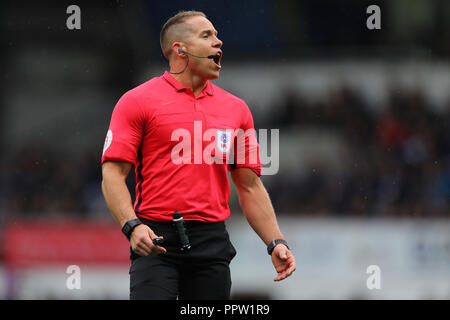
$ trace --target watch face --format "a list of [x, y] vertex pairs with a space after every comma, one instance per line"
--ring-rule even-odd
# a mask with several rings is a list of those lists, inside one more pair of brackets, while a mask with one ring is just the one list
[[126, 234], [128, 234], [131, 228], [129, 224], [127, 223], [126, 223], [123, 229], [123, 232]]
[[132, 231], [135, 227], [143, 223], [138, 219], [134, 219], [136, 220], [131, 220], [125, 223], [125, 224], [122, 229], [122, 232], [128, 237], [126, 238], [130, 238]]

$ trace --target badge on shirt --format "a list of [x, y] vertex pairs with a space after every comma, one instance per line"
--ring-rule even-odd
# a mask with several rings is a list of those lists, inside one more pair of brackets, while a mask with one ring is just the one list
[[217, 147], [220, 152], [225, 154], [229, 152], [231, 144], [231, 131], [221, 129], [217, 129]]
[[103, 149], [103, 155], [107, 149], [108, 149], [111, 144], [113, 137], [112, 131], [110, 130], [108, 130], [105, 140], [104, 146]]

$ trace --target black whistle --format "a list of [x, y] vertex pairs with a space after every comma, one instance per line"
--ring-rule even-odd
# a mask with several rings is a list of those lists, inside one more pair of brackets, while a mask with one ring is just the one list
[[177, 229], [181, 246], [181, 251], [186, 251], [190, 250], [191, 247], [188, 236], [187, 236], [183, 218], [180, 212], [176, 211], [175, 211], [173, 215], [173, 221]]
[[164, 243], [164, 239], [162, 238], [154, 238], [153, 240], [153, 244], [158, 246], [163, 244]]

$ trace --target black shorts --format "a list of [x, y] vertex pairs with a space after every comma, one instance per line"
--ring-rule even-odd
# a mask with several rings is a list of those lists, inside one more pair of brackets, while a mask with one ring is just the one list
[[178, 234], [172, 222], [157, 222], [145, 219], [140, 219], [152, 229], [157, 236], [163, 236], [165, 240], [163, 246], [168, 252], [154, 257], [143, 257], [138, 255], [131, 250], [130, 285], [130, 299], [134, 300], [139, 299], [191, 299], [195, 300], [208, 299], [230, 299], [231, 279], [229, 264], [236, 254], [235, 249], [231, 243], [224, 222], [208, 223], [197, 221], [185, 221], [186, 230], [192, 248], [187, 252], [181, 252]]

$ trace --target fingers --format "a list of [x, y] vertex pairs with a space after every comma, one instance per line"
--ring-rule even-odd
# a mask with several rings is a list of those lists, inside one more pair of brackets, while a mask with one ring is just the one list
[[137, 254], [143, 256], [155, 256], [161, 253], [167, 252], [165, 248], [153, 244], [153, 238], [163, 238], [156, 235], [149, 227], [144, 225], [139, 225], [141, 226], [136, 227], [132, 234], [130, 241], [133, 251]]
[[164, 247], [152, 245], [152, 247], [151, 248], [142, 246], [137, 246], [133, 251], [139, 255], [144, 256], [156, 256], [162, 253], [166, 253], [167, 251]]
[[[151, 239], [147, 237], [140, 235], [142, 236], [137, 237], [137, 239], [133, 239], [132, 244], [132, 248], [134, 252], [142, 256], [147, 256], [151, 254], [152, 252], [152, 247], [155, 246], [151, 243]], [[133, 244], [134, 241], [134, 246]]]
[[154, 245], [153, 243], [153, 239], [158, 238], [165, 238], [161, 236], [158, 236], [154, 233], [152, 229], [148, 228], [148, 234], [151, 240], [151, 253], [148, 255], [153, 256], [155, 256], [161, 253], [165, 253], [168, 251], [163, 247], [158, 245]]
[[291, 275], [296, 269], [295, 267], [289, 267], [288, 269], [284, 270], [283, 271], [278, 273], [277, 277], [274, 278], [274, 281], [280, 281], [285, 279]]
[[296, 269], [296, 267], [295, 266], [291, 266], [286, 269], [278, 273], [277, 277], [274, 278], [274, 281], [280, 281], [285, 279], [291, 275]]
[[153, 231], [151, 228], [147, 228], [148, 233], [149, 237], [153, 240], [155, 238], [159, 238]]
[[166, 253], [167, 251], [164, 247], [160, 246], [156, 246], [154, 244], [151, 252], [149, 255], [151, 256], [155, 256], [162, 253]]
[[273, 280], [275, 281], [279, 281], [283, 280], [291, 275], [296, 269], [295, 265], [292, 265], [290, 266], [284, 270], [278, 273], [278, 276]]
[[288, 277], [296, 270], [296, 266], [294, 257], [292, 255], [288, 255], [288, 256], [287, 260], [277, 267], [276, 270], [278, 274], [274, 279], [274, 281], [279, 281], [283, 280]]

